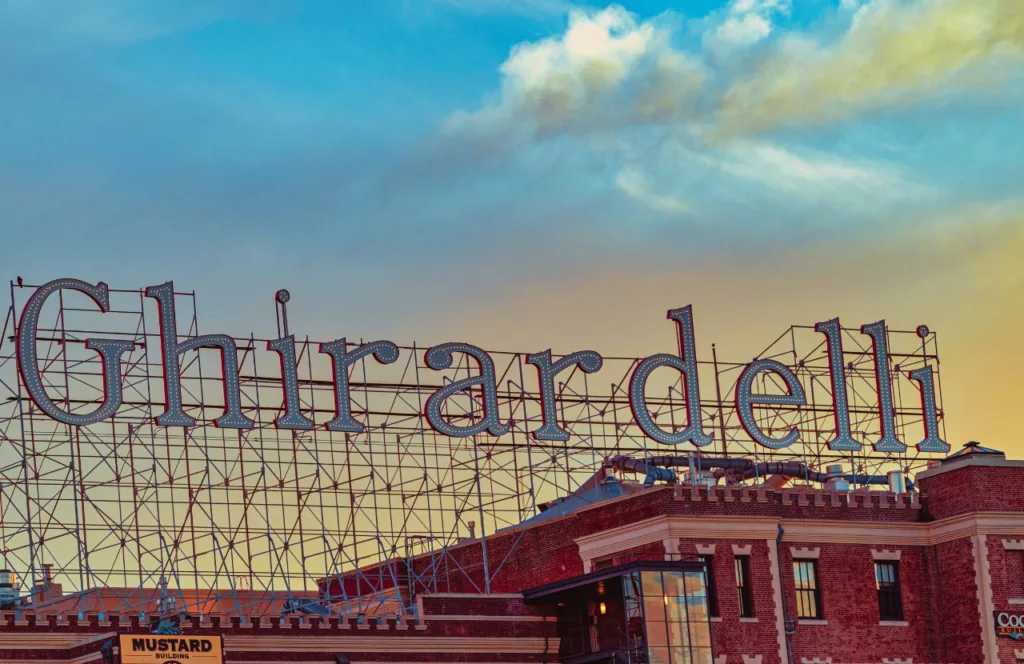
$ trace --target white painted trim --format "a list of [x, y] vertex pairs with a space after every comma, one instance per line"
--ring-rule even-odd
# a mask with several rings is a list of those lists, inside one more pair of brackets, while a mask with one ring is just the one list
[[758, 623], [759, 619], [756, 617], [740, 617], [738, 622], [745, 624], [749, 624]]
[[1008, 604], [1013, 605], [1020, 605], [1024, 604], [1024, 598], [1011, 598], [1008, 600]]
[[[501, 615], [428, 615], [424, 617], [427, 622], [448, 621], [489, 621], [512, 622], [556, 622], [557, 618], [550, 616], [529, 616]], [[400, 628], [400, 624], [395, 627]]]
[[714, 555], [716, 546], [714, 543], [708, 544], [699, 544], [699, 543], [694, 545], [698, 555]]
[[827, 620], [811, 619], [798, 619], [798, 625], [819, 626], [826, 626], [829, 624]]
[[1010, 540], [1003, 539], [1002, 542], [1004, 549], [1009, 550], [1020, 550], [1024, 551], [1024, 540], [1020, 539]]
[[794, 560], [819, 559], [820, 555], [820, 547], [809, 548], [807, 547], [790, 547], [791, 554]]
[[237, 636], [224, 634], [224, 649], [232, 653], [262, 652], [272, 649], [284, 649], [294, 653], [343, 651], [429, 653], [532, 653], [557, 652], [560, 639], [539, 637], [453, 637], [405, 636], [398, 638], [365, 635], [323, 636], [311, 640], [308, 636], [277, 635], [253, 636]]
[[667, 538], [663, 540], [663, 545], [665, 549], [665, 559], [669, 561], [678, 560], [682, 557], [680, 555], [679, 538]]
[[880, 550], [872, 549], [871, 551], [873, 560], [878, 561], [897, 561], [901, 560], [902, 550], [899, 549], [895, 550]]
[[742, 654], [742, 664], [762, 664], [763, 656], [759, 654], [755, 655]]
[[980, 626], [983, 645], [984, 664], [999, 664], [998, 649], [993, 621], [993, 604], [990, 572], [987, 551], [987, 541], [985, 535], [973, 535], [972, 539], [977, 590], [978, 608], [980, 615]]
[[439, 597], [442, 599], [463, 599], [467, 598], [482, 599], [522, 599], [522, 592], [494, 592], [485, 594], [481, 592], [425, 592], [417, 596], [426, 597]]
[[1024, 513], [969, 513], [933, 522], [856, 522], [820, 519], [782, 520], [776, 517], [731, 516], [727, 517], [662, 516], [586, 535], [575, 540], [583, 560], [614, 554], [629, 548], [667, 539], [729, 539], [733, 540], [774, 539], [778, 524], [784, 522], [787, 542], [861, 544], [880, 546], [931, 546], [976, 535], [1024, 536]]
[[713, 616], [708, 619], [712, 623], [721, 623], [723, 619], [719, 616]]
[[787, 662], [787, 644], [785, 632], [785, 624], [783, 612], [783, 603], [782, 586], [777, 543], [773, 537], [766, 540], [769, 552], [770, 565], [775, 617], [779, 662]]
[[920, 472], [915, 475], [916, 480], [927, 478], [968, 467], [999, 467], [1024, 468], [1024, 461], [1014, 460], [1008, 460], [1004, 458], [997, 458], [981, 456], [952, 462], [941, 465], [935, 468], [928, 469]]
[[747, 556], [751, 555], [752, 548], [752, 544], [741, 545], [733, 544], [732, 549], [734, 556]]
[[910, 622], [906, 621], [891, 621], [883, 620], [879, 622], [879, 626], [898, 627], [908, 627]]

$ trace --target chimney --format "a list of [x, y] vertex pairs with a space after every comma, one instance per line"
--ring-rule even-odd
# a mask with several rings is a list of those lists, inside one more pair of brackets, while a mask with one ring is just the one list
[[53, 583], [52, 569], [53, 565], [49, 563], [43, 565], [43, 577], [40, 579], [36, 579], [33, 587], [32, 600], [34, 605], [39, 606], [45, 603], [49, 603], [58, 598], [62, 597], [62, 584], [57, 583]]
[[467, 525], [469, 532], [469, 539], [475, 539], [475, 521], [468, 521]]

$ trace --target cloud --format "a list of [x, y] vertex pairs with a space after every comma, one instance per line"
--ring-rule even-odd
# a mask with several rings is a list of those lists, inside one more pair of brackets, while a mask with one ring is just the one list
[[522, 131], [538, 136], [558, 134], [582, 134], [611, 130], [638, 123], [663, 122], [680, 115], [697, 96], [702, 85], [703, 73], [700, 65], [672, 47], [670, 28], [656, 19], [642, 21], [618, 5], [598, 11], [575, 9], [570, 12], [566, 31], [563, 35], [516, 45], [500, 68], [501, 86], [498, 98], [477, 111], [453, 113], [447, 120], [444, 129], [450, 133], [480, 133]]
[[56, 43], [73, 44], [127, 44], [148, 40], [169, 33], [209, 24], [226, 16], [231, 8], [231, 0], [212, 0], [200, 2], [193, 0], [158, 0], [151, 2], [127, 3], [116, 0], [94, 0], [87, 3], [68, 1], [39, 2], [34, 0], [13, 0], [0, 6], [0, 15], [5, 28], [0, 34], [9, 34], [14, 37], [33, 35], [32, 42], [52, 50]]
[[836, 42], [821, 44], [802, 35], [792, 35], [781, 43], [775, 56], [751, 73], [730, 84], [722, 99], [717, 123], [724, 134], [757, 133], [781, 126], [836, 123], [876, 109], [902, 106], [998, 80], [982, 64], [1001, 57], [1019, 58], [1024, 48], [1024, 2], [1017, 0], [918, 0], [911, 2], [875, 0], [862, 6], [844, 5], [854, 10], [850, 27]]
[[[455, 112], [446, 119], [443, 134], [454, 148], [467, 138], [512, 153], [543, 149], [561, 136], [573, 139], [571, 147], [550, 148], [586, 150], [611, 163], [609, 184], [625, 196], [651, 210], [690, 222], [705, 221], [743, 194], [767, 204], [790, 206], [789, 215], [813, 208], [817, 214], [830, 205], [842, 207], [816, 223], [826, 226], [837, 223], [836, 218], [862, 220], [884, 206], [932, 200], [934, 192], [909, 180], [901, 168], [879, 159], [828, 153], [811, 147], [753, 138], [720, 136], [716, 118], [707, 115], [722, 70], [677, 46], [679, 23], [666, 16], [644, 20], [616, 5], [602, 10], [572, 10], [565, 33], [515, 46], [500, 68], [501, 86], [497, 96], [476, 110]], [[735, 17], [766, 17], [789, 10], [789, 0], [732, 0], [726, 18], [718, 17], [719, 29]]]
[[724, 21], [709, 33], [707, 41], [717, 50], [739, 46], [748, 46], [761, 41], [769, 36], [774, 31], [773, 16], [778, 13], [788, 14], [791, 8], [791, 0], [733, 0], [729, 6]]
[[669, 214], [680, 214], [689, 212], [690, 208], [688, 204], [680, 198], [655, 192], [647, 178], [643, 173], [633, 168], [624, 168], [616, 177], [616, 186], [628, 196], [652, 209]]
[[796, 151], [763, 141], [735, 141], [710, 160], [723, 170], [738, 177], [764, 184], [776, 189], [800, 196], [819, 197], [840, 197], [883, 196], [887, 198], [901, 198], [909, 195], [908, 187], [912, 187], [898, 168], [888, 163], [873, 163], [863, 160], [857, 161], [814, 150]]

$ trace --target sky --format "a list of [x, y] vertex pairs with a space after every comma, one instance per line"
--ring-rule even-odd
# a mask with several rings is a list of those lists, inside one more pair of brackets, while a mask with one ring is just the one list
[[1020, 426], [1024, 304], [1024, 3], [1014, 0], [710, 0], [583, 4], [565, 0], [350, 0], [245, 2], [241, 0], [0, 0], [0, 233], [5, 275], [35, 283], [68, 276], [132, 289], [171, 280], [182, 290], [197, 290], [204, 329], [239, 335], [273, 333], [272, 292], [288, 287], [293, 329], [317, 338], [387, 338], [402, 343], [459, 340], [507, 350], [582, 350], [637, 356], [674, 349], [664, 311], [693, 303], [702, 354], [713, 340], [727, 358], [748, 359], [792, 324], [809, 325], [837, 316], [849, 327], [885, 318], [896, 329], [924, 324], [938, 333], [948, 438], [955, 448], [972, 438], [1024, 459]]

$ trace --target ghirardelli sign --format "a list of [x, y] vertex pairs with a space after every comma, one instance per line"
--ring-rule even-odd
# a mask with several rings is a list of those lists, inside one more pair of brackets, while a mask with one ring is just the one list
[[[712, 435], [703, 425], [700, 410], [701, 399], [692, 307], [687, 306], [667, 311], [678, 338], [677, 354], [654, 354], [643, 359], [633, 368], [628, 387], [629, 405], [635, 422], [651, 440], [670, 445], [690, 443], [700, 448], [712, 444]], [[53, 280], [37, 288], [22, 309], [16, 339], [19, 371], [26, 390], [39, 409], [54, 420], [73, 426], [95, 425], [113, 416], [122, 404], [123, 356], [134, 346], [130, 340], [89, 337], [84, 347], [98, 355], [102, 366], [103, 400], [90, 412], [68, 412], [50, 398], [41, 376], [36, 348], [40, 314], [46, 301], [63, 289], [86, 294], [101, 313], [110, 310], [108, 285], [68, 278]], [[172, 281], [146, 288], [144, 296], [155, 301], [159, 312], [164, 410], [153, 419], [161, 427], [193, 427], [198, 423], [182, 408], [181, 357], [202, 347], [220, 350], [224, 412], [213, 421], [217, 427], [246, 430], [256, 425], [242, 410], [236, 341], [224, 334], [208, 334], [179, 339]], [[500, 419], [494, 361], [484, 349], [465, 342], [448, 342], [426, 348], [423, 363], [432, 370], [449, 370], [457, 353], [472, 359], [477, 373], [441, 386], [426, 399], [423, 411], [428, 424], [443, 435], [460, 438], [485, 434], [499, 438], [510, 431], [510, 423]], [[317, 423], [301, 410], [294, 334], [267, 341], [265, 351], [276, 354], [281, 366], [282, 413], [273, 421], [278, 429], [311, 430], [320, 425], [332, 432], [360, 433], [365, 427], [352, 413], [350, 394], [350, 368], [368, 360], [387, 365], [400, 357], [400, 348], [392, 341], [380, 340], [352, 346], [344, 337], [319, 345], [319, 353], [330, 357], [333, 367], [334, 417]], [[898, 437], [894, 414], [887, 331], [884, 319], [861, 326], [860, 332], [870, 340], [875, 366], [879, 439], [861, 442], [852, 437], [842, 334], [838, 317], [816, 324], [829, 358], [834, 434], [827, 446], [834, 451], [856, 451], [869, 443], [876, 452], [899, 453], [908, 448]], [[797, 443], [800, 433], [796, 427], [783, 432], [764, 432], [754, 416], [755, 405], [799, 407], [807, 403], [805, 388], [792, 368], [774, 359], [756, 359], [745, 365], [735, 386], [735, 413], [749, 437], [760, 445], [777, 451]], [[536, 368], [542, 418], [531, 434], [538, 441], [566, 441], [570, 435], [560, 420], [555, 378], [571, 369], [593, 374], [602, 370], [602, 356], [593, 350], [575, 351], [557, 358], [547, 350], [530, 354], [526, 362]], [[648, 408], [646, 389], [649, 377], [657, 369], [668, 369], [679, 373], [686, 402], [687, 421], [681, 426], [668, 428], [658, 423]], [[915, 443], [918, 451], [945, 453], [949, 448], [939, 434], [933, 366], [926, 364], [907, 373], [920, 391], [924, 438]], [[469, 423], [456, 423], [445, 417], [443, 406], [448, 398], [470, 389], [482, 392], [482, 414]], [[755, 379], [769, 373], [787, 389], [782, 395], [755, 392]], [[929, 332], [922, 326], [917, 332], [923, 339]]]

